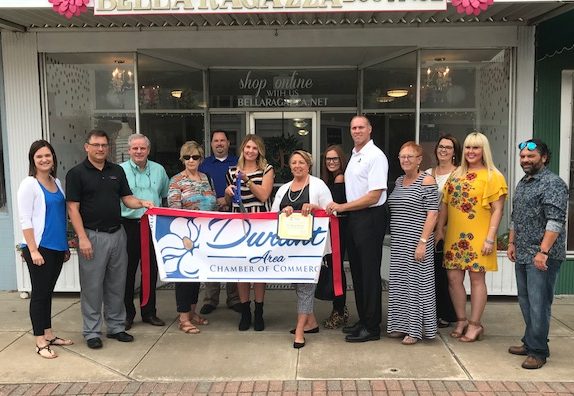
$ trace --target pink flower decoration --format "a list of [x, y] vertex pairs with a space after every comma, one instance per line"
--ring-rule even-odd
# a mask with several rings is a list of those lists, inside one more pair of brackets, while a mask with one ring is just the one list
[[61, 15], [65, 16], [67, 19], [71, 19], [73, 15], [78, 16], [82, 13], [87, 11], [87, 6], [90, 0], [48, 0], [52, 5], [53, 10]]
[[451, 4], [456, 7], [458, 13], [463, 14], [470, 15], [474, 14], [475, 15], [479, 15], [481, 11], [485, 11], [487, 8], [493, 4], [494, 0], [451, 0]]

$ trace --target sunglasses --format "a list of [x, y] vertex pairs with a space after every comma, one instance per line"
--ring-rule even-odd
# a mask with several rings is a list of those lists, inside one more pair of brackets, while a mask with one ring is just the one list
[[525, 148], [531, 151], [535, 150], [537, 148], [537, 144], [534, 142], [531, 141], [527, 142], [522, 142], [518, 144], [518, 148], [521, 150], [523, 150]]
[[194, 159], [192, 160], [197, 161], [201, 159], [201, 156], [199, 155], [183, 155], [182, 158], [183, 160], [187, 161], [191, 159]]

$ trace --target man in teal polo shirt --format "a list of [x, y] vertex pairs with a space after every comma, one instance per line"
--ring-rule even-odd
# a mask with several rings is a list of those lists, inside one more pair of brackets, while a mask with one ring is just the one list
[[[169, 185], [169, 179], [163, 166], [148, 159], [150, 151], [150, 141], [144, 134], [131, 134], [128, 139], [128, 153], [131, 159], [119, 165], [124, 169], [130, 187], [134, 195], [153, 202], [155, 206], [161, 206], [163, 198], [167, 197]], [[136, 313], [134, 302], [134, 295], [135, 277], [141, 258], [140, 220], [146, 209], [131, 209], [122, 204], [121, 209], [122, 221], [127, 237], [127, 244], [128, 262], [124, 301], [126, 312], [126, 329], [131, 329]], [[149, 299], [146, 305], [141, 306], [141, 316], [143, 322], [156, 326], [164, 326], [165, 322], [156, 316], [156, 293], [155, 288], [158, 274], [156, 256], [150, 239], [150, 281], [151, 287]], [[142, 294], [140, 289], [140, 302], [142, 299]]]

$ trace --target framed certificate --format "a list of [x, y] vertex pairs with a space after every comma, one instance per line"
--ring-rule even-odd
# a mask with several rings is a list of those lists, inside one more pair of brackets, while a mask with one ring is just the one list
[[280, 239], [303, 240], [311, 240], [313, 229], [313, 217], [311, 214], [304, 216], [300, 213], [292, 213], [289, 217], [284, 213], [280, 213], [278, 220], [278, 235]]

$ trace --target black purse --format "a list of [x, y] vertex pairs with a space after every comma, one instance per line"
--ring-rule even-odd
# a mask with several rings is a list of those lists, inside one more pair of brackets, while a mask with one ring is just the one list
[[323, 258], [323, 262], [321, 266], [320, 274], [315, 292], [315, 298], [322, 300], [332, 301], [335, 297], [334, 291], [333, 280], [332, 255], [330, 254]]

